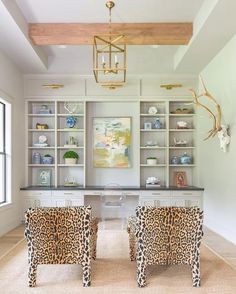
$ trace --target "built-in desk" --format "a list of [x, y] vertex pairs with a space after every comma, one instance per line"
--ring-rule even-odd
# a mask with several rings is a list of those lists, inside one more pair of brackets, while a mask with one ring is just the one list
[[[70, 206], [91, 205], [95, 216], [100, 216], [100, 196], [104, 188], [103, 186], [83, 187], [47, 187], [32, 186], [21, 188], [21, 194], [23, 202], [22, 209], [22, 218], [26, 209], [30, 207], [59, 207]], [[120, 188], [127, 196], [127, 215], [133, 215], [137, 205], [146, 205], [159, 207], [162, 206], [182, 206], [186, 207], [195, 206], [202, 208], [203, 188], [195, 187], [191, 186], [182, 188], [174, 187], [163, 187], [152, 189], [148, 189], [145, 187], [139, 187], [125, 186]]]

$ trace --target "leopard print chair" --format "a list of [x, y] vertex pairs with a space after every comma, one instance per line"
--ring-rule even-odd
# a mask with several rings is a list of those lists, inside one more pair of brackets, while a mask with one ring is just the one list
[[202, 224], [203, 222], [203, 212], [197, 207], [186, 208], [182, 207], [163, 207], [159, 208], [151, 207], [138, 207], [136, 210], [136, 217], [131, 217], [128, 221], [127, 230], [129, 234], [130, 256], [131, 261], [136, 259], [137, 265], [137, 282], [139, 287], [144, 287], [146, 284], [146, 266], [156, 264], [160, 265], [179, 264], [186, 264], [191, 266], [193, 286], [196, 287], [200, 286], [200, 245], [203, 234]]
[[40, 264], [81, 264], [83, 272], [83, 286], [90, 286], [91, 282], [90, 269], [90, 265], [91, 257], [95, 259], [96, 257], [96, 247], [98, 223], [97, 219], [91, 219], [91, 208], [82, 206], [80, 207], [40, 208], [32, 209], [28, 209], [25, 214], [25, 235], [28, 245], [28, 258], [29, 262], [28, 283], [30, 287], [36, 286], [36, 280], [37, 266]]

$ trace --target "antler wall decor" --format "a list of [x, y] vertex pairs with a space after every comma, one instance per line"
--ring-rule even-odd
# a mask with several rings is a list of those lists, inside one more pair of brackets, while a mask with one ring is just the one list
[[[228, 127], [224, 125], [222, 125], [222, 113], [221, 108], [219, 104], [215, 98], [210, 94], [205, 85], [201, 76], [200, 75], [199, 79], [204, 91], [203, 92], [202, 94], [198, 95], [196, 93], [193, 89], [188, 90], [192, 93], [193, 99], [193, 103], [197, 106], [201, 107], [207, 111], [209, 113], [212, 120], [212, 128], [209, 130], [208, 135], [204, 140], [215, 137], [216, 133], [217, 134], [220, 141], [220, 147], [225, 153], [226, 151], [226, 147], [230, 142], [230, 137], [228, 134]], [[208, 107], [198, 100], [203, 97], [204, 97], [212, 101], [215, 106], [216, 110], [216, 114]]]

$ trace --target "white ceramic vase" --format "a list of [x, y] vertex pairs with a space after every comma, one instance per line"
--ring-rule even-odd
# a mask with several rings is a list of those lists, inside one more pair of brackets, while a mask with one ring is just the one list
[[157, 163], [157, 159], [147, 159], [147, 164], [150, 165], [156, 165]]

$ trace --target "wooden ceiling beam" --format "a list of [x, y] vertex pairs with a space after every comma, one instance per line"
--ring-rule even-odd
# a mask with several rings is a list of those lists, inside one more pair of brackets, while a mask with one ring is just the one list
[[[191, 38], [193, 31], [193, 27], [192, 23], [112, 23], [112, 33], [124, 34], [126, 37], [126, 45], [187, 45]], [[108, 23], [31, 23], [29, 26], [29, 37], [35, 45], [58, 45], [62, 44], [67, 45], [93, 45], [93, 35], [99, 35], [108, 33]]]

